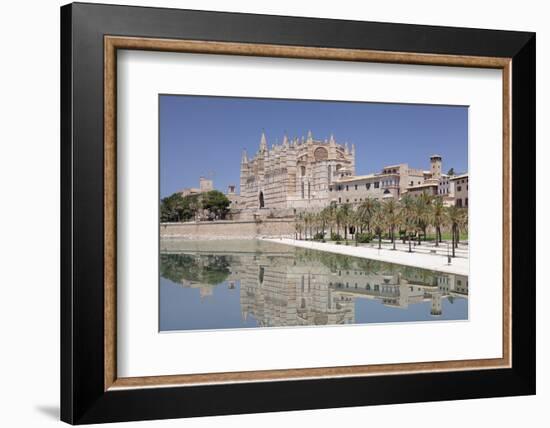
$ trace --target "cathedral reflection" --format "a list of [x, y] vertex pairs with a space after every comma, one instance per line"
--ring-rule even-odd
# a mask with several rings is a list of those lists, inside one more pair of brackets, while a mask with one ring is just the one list
[[407, 309], [412, 306], [427, 301], [431, 317], [442, 316], [442, 303], [446, 298], [451, 304], [456, 297], [468, 298], [468, 277], [442, 273], [322, 252], [293, 248], [283, 251], [278, 249], [271, 252], [257, 252], [235, 251], [231, 252], [193, 251], [161, 254], [161, 275], [186, 288], [198, 288], [202, 299], [208, 299], [218, 287], [226, 287], [233, 293], [239, 293], [241, 316], [243, 322], [253, 316], [258, 326], [267, 327], [351, 324], [356, 323], [356, 302], [360, 299], [368, 299], [389, 308]]

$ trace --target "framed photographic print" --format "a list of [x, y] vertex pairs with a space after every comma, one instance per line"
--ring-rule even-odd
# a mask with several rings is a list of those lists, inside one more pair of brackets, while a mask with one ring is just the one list
[[62, 420], [75, 424], [535, 394], [535, 35], [531, 33], [75, 3], [61, 8], [62, 246], [61, 354]]

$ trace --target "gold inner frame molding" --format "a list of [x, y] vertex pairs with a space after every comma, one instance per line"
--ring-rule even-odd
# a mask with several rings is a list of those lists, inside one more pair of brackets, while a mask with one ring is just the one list
[[[202, 384], [273, 381], [321, 378], [356, 377], [360, 376], [504, 368], [511, 367], [511, 209], [512, 172], [511, 164], [511, 58], [505, 58], [376, 51], [363, 50], [205, 41], [177, 40], [131, 37], [105, 36], [104, 41], [104, 387], [105, 391], [113, 389], [173, 386], [190, 386]], [[117, 80], [117, 49], [232, 55], [386, 63], [487, 68], [502, 69], [503, 115], [503, 267], [503, 318], [502, 327], [503, 341], [502, 358], [351, 366], [234, 372], [121, 378], [117, 376], [116, 258], [117, 254], [116, 229], [117, 225], [116, 210], [117, 168], [116, 132], [117, 126], [116, 98]]]

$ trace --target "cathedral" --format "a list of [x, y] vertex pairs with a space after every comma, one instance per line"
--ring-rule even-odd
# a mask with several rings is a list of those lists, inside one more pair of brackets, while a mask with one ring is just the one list
[[250, 160], [245, 150], [242, 155], [240, 173], [240, 186], [239, 209], [300, 209], [321, 208], [329, 205], [329, 189], [334, 180], [342, 177], [355, 175], [355, 146], [348, 147], [347, 143], [343, 145], [337, 143], [332, 135], [323, 141], [314, 139], [310, 130], [307, 137], [288, 139], [285, 134], [282, 144], [274, 144], [269, 148], [265, 133], [262, 133], [258, 151]]

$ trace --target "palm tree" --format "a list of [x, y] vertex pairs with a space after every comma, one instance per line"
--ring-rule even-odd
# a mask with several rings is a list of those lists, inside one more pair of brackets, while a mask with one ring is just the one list
[[337, 215], [338, 218], [339, 216], [339, 223], [343, 225], [344, 227], [344, 240], [347, 241], [348, 225], [349, 227], [350, 219], [350, 214], [352, 211], [351, 206], [348, 204], [343, 204], [339, 209]]
[[[414, 220], [414, 204], [415, 200], [408, 194], [405, 194], [401, 199], [400, 203], [401, 207], [401, 226], [403, 233], [403, 244], [407, 238], [410, 240], [412, 232], [415, 227]], [[410, 248], [410, 241], [409, 246]]]
[[358, 240], [359, 230], [359, 226], [361, 222], [361, 219], [358, 210], [359, 209], [353, 210], [353, 208], [350, 214], [350, 224], [353, 229], [354, 233], [355, 246], [357, 246]]
[[463, 229], [467, 230], [468, 224], [468, 209], [466, 208], [461, 208], [461, 215], [457, 230], [456, 243], [457, 248], [460, 238], [460, 230], [464, 230]]
[[459, 230], [459, 226], [464, 220], [465, 213], [464, 210], [456, 206], [449, 206], [446, 211], [446, 215], [448, 223], [451, 227], [452, 245], [452, 257], [455, 258], [455, 247], [456, 249], [458, 244], [457, 239]]
[[341, 209], [340, 207], [336, 207], [334, 213], [334, 220], [336, 227], [336, 235], [339, 236], [340, 236], [340, 228], [342, 224], [342, 216]]
[[382, 235], [388, 224], [386, 217], [383, 210], [381, 208], [377, 209], [372, 218], [372, 224], [375, 234], [378, 238], [378, 248], [381, 249], [381, 245]]
[[303, 217], [304, 219], [305, 240], [307, 240], [308, 234], [309, 231], [309, 236], [311, 240], [313, 238], [312, 231], [314, 220], [314, 215], [311, 213], [305, 213]]
[[435, 228], [436, 234], [436, 246], [439, 246], [439, 244], [442, 240], [441, 228], [445, 223], [446, 218], [445, 217], [445, 208], [441, 197], [435, 197], [431, 205], [431, 211], [430, 220], [432, 224]]
[[327, 225], [330, 221], [330, 216], [329, 207], [325, 208], [319, 212], [318, 216], [318, 220], [321, 228], [321, 232], [324, 239]]
[[394, 234], [395, 228], [399, 225], [400, 221], [400, 209], [398, 203], [393, 199], [389, 199], [383, 203], [382, 208], [383, 213], [386, 219], [387, 226], [389, 227], [390, 237], [391, 241], [393, 245], [393, 249], [395, 249], [395, 238]]
[[303, 226], [302, 222], [301, 213], [299, 216], [295, 217], [295, 231], [296, 239], [302, 239], [302, 234]]
[[367, 228], [367, 232], [371, 233], [370, 232], [371, 225], [373, 216], [379, 205], [379, 201], [375, 199], [371, 198], [367, 198], [364, 202], [362, 202], [358, 208], [358, 213], [361, 220], [361, 231], [362, 233], [364, 224]]
[[425, 193], [423, 193], [415, 199], [414, 206], [414, 215], [416, 224], [416, 228], [418, 232], [418, 245], [421, 245], [421, 233], [426, 237], [426, 229], [429, 223], [430, 215], [430, 211], [431, 197]]
[[337, 206], [333, 203], [332, 203], [326, 208], [327, 210], [327, 220], [329, 225], [330, 231], [330, 237], [332, 237], [333, 233], [333, 228], [336, 222], [336, 218]]

